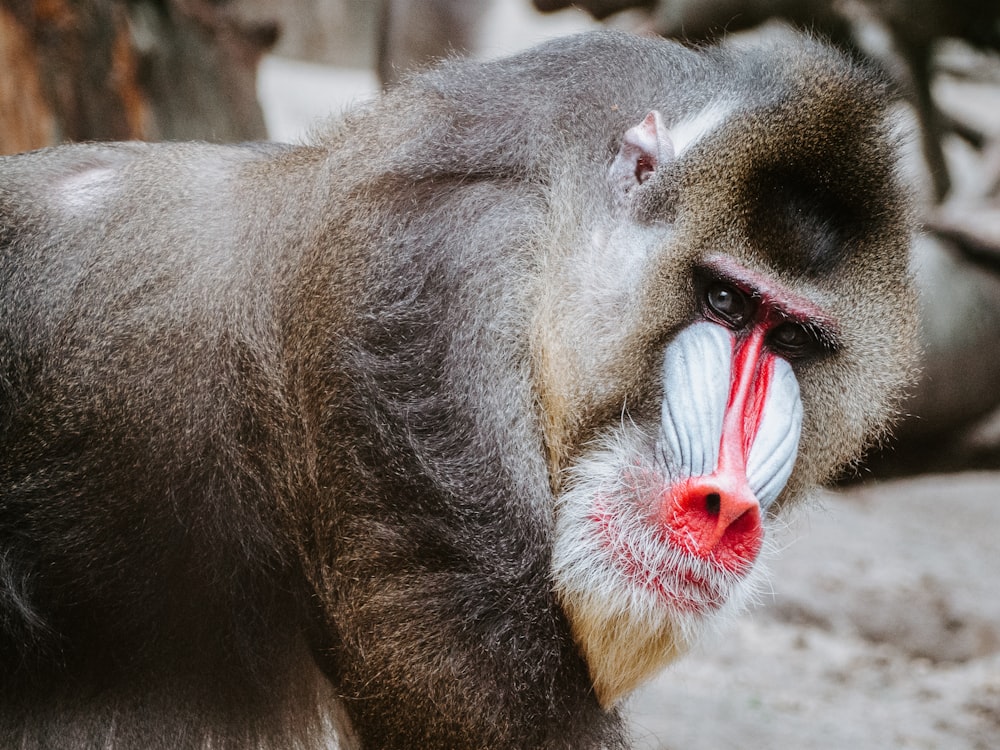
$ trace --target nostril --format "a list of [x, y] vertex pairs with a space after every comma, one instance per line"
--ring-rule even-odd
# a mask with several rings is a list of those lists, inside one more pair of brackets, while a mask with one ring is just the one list
[[726, 570], [745, 571], [758, 554], [763, 536], [759, 505], [743, 477], [709, 475], [685, 479], [671, 486], [664, 495], [661, 516], [671, 542], [692, 555], [708, 559]]

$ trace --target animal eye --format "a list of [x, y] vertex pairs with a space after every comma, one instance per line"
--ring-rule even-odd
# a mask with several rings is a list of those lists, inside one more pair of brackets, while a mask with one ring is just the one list
[[733, 327], [742, 327], [749, 322], [752, 312], [752, 303], [746, 294], [732, 285], [721, 282], [714, 282], [707, 289], [705, 295], [706, 303], [711, 312]]
[[772, 332], [770, 338], [772, 345], [786, 354], [802, 354], [814, 347], [817, 343], [813, 335], [802, 325], [789, 322], [785, 322], [775, 328]]

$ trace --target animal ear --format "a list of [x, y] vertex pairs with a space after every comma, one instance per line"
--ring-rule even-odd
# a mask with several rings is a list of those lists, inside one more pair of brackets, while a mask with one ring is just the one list
[[618, 152], [609, 170], [609, 177], [620, 197], [624, 197], [630, 190], [646, 181], [662, 163], [674, 158], [674, 147], [658, 111], [652, 109], [639, 124], [629, 129], [624, 135]]

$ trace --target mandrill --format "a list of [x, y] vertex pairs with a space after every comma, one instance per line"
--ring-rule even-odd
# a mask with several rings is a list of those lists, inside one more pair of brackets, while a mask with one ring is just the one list
[[674, 43], [605, 32], [558, 40], [500, 62], [453, 62], [409, 80], [318, 133], [310, 145], [96, 144], [59, 147], [0, 160], [0, 746], [18, 748], [544, 750], [629, 747], [617, 703], [752, 594], [772, 518], [843, 468], [885, 430], [914, 361], [915, 298], [908, 273], [909, 218], [884, 87], [865, 70], [819, 42], [797, 37], [779, 46], [686, 48]]

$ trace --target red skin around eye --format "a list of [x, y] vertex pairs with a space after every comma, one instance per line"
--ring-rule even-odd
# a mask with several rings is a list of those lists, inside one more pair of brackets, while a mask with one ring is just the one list
[[735, 286], [746, 291], [761, 301], [761, 309], [757, 324], [766, 326], [768, 330], [780, 321], [791, 321], [808, 324], [826, 332], [829, 338], [834, 339], [838, 338], [839, 328], [832, 317], [817, 304], [803, 296], [765, 276], [741, 265], [728, 256], [711, 255], [702, 264], [703, 268], [717, 278], [729, 281]]

